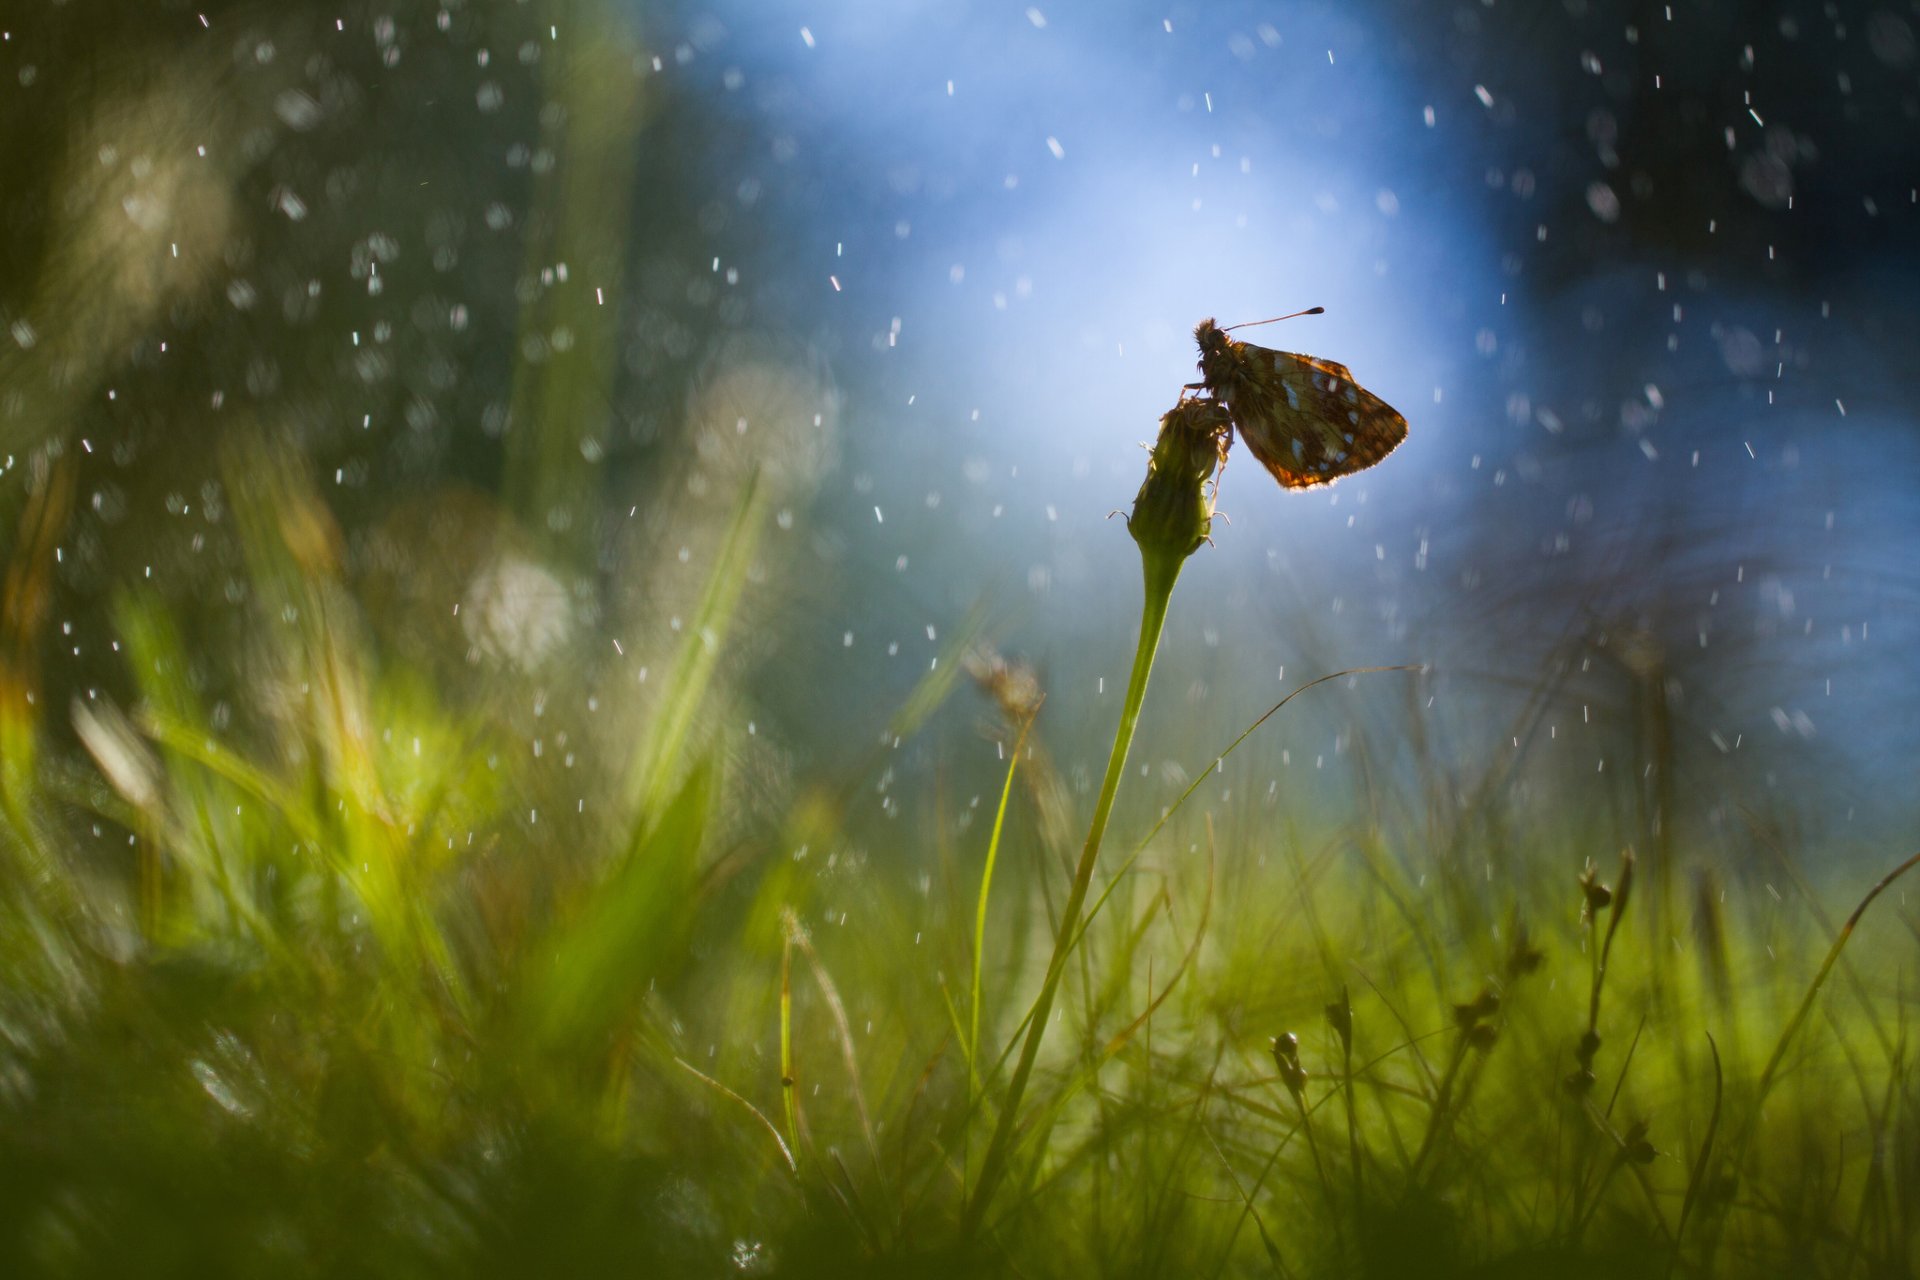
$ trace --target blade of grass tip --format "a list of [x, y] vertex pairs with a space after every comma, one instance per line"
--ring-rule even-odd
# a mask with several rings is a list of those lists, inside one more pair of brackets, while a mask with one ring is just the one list
[[[959, 1045], [963, 1058], [967, 1052], [967, 1030], [956, 1006], [944, 973], [937, 974], [937, 982], [945, 1010], [949, 1019], [951, 1033]], [[973, 1067], [969, 1062], [969, 1072]]]
[[986, 926], [993, 877], [1018, 765], [1033, 720], [1030, 716], [1021, 725], [1013, 746], [992, 828], [979, 890], [973, 939], [967, 1048], [970, 1088], [977, 1095], [981, 1086], [977, 1068], [979, 1026], [982, 1001], [982, 977]]
[[[62, 906], [72, 906], [67, 883], [43, 845], [30, 802], [37, 788], [41, 714], [36, 702], [39, 678], [38, 643], [52, 606], [59, 541], [68, 524], [79, 464], [74, 454], [45, 466], [42, 459], [29, 466], [30, 477], [12, 551], [0, 550], [0, 662], [0, 810], [31, 862], [28, 881], [38, 890], [65, 899]], [[0, 524], [12, 513], [21, 488], [11, 483], [0, 501]]]
[[332, 844], [313, 821], [308, 807], [288, 788], [256, 766], [227, 750], [201, 729], [167, 714], [147, 709], [137, 717], [142, 730], [159, 745], [199, 765], [248, 794], [284, 820], [303, 844], [327, 856]]
[[989, 621], [984, 607], [976, 604], [947, 639], [929, 667], [895, 711], [877, 745], [867, 751], [858, 765], [848, 770], [841, 788], [841, 808], [846, 808], [871, 774], [876, 772], [900, 742], [918, 732], [949, 698], [965, 670], [964, 656], [976, 646]]
[[905, 738], [918, 731], [947, 700], [967, 667], [961, 658], [975, 647], [988, 622], [985, 606], [977, 603], [968, 612], [923, 676], [897, 710], [888, 727], [890, 738]]
[[[880, 1240], [878, 1230], [868, 1219], [864, 1203], [849, 1169], [837, 1148], [830, 1148], [829, 1153], [844, 1185], [844, 1191], [841, 1195], [842, 1203], [865, 1239], [870, 1250], [877, 1250]], [[828, 1178], [828, 1185], [832, 1185]]]
[[1670, 1274], [1678, 1261], [1679, 1252], [1690, 1215], [1706, 1176], [1721, 1114], [1723, 1094], [1723, 1071], [1717, 1045], [1711, 1033], [1706, 1032], [1715, 1071], [1715, 1091], [1707, 1132], [1693, 1167], [1675, 1230], [1674, 1251], [1669, 1260], [1666, 1274]]
[[[1814, 891], [1792, 858], [1775, 837], [1748, 807], [1740, 806], [1740, 812], [1749, 835], [1771, 854], [1778, 869], [1793, 884], [1821, 929], [1831, 933], [1835, 926]], [[1851, 963], [1842, 962], [1840, 969], [1852, 988], [1871, 1028], [1884, 1051], [1892, 1052], [1892, 1041], [1881, 1023], [1875, 1001]]]
[[526, 944], [530, 971], [518, 997], [534, 1041], [569, 1059], [600, 1043], [650, 981], [683, 963], [682, 940], [691, 926], [699, 860], [706, 845], [717, 765], [712, 759], [696, 760], [673, 800], [640, 823], [633, 844], [590, 884], [578, 890], [578, 907], [556, 913], [539, 941]]
[[666, 797], [697, 710], [710, 683], [727, 630], [744, 589], [761, 530], [760, 474], [757, 468], [748, 476], [720, 551], [674, 667], [653, 735], [636, 755], [629, 793], [646, 814], [655, 810]]
[[775, 1143], [790, 1172], [797, 1173], [797, 1165], [792, 1151], [778, 1129], [769, 1118], [749, 1101], [719, 1081], [697, 1069], [678, 1056], [673, 1056], [674, 1063], [705, 1084], [743, 1108], [764, 1127]]
[[860, 1230], [864, 1237], [867, 1233], [866, 1224], [845, 1191], [828, 1176], [823, 1176], [818, 1183], [836, 1202], [851, 1223]]
[[[1814, 1002], [1866, 910], [1894, 882], [1920, 863], [1920, 850], [1902, 861], [1879, 880], [1864, 896], [1840, 928], [1798, 1007], [1779, 1037], [1756, 1084], [1751, 1111], [1743, 1122], [1731, 1157], [1729, 1173], [1737, 1182], [1775, 1076], [1791, 1043], [1810, 1012]], [[1710, 1269], [1712, 1259], [1710, 1251], [1702, 1266], [1703, 1274]]]
[[789, 920], [793, 939], [805, 958], [832, 1016], [860, 1122], [863, 1136], [876, 1171], [880, 1172], [880, 1158], [874, 1127], [865, 1101], [850, 1023], [845, 1006], [836, 986], [805, 931], [800, 928], [798, 918], [789, 912]]
[[791, 980], [791, 958], [794, 942], [793, 920], [788, 911], [788, 929], [782, 950], [779, 1013], [780, 1082], [783, 1111], [791, 1150], [799, 1149], [797, 1082], [792, 1049], [791, 1021], [792, 1003]]
[[1811, 1010], [1814, 1001], [1839, 960], [1859, 921], [1873, 901], [1896, 880], [1920, 863], [1920, 852], [1916, 852], [1888, 873], [1869, 890], [1841, 927], [1799, 1006], [1778, 1040], [1756, 1086], [1754, 1112], [1748, 1127], [1757, 1122], [1759, 1110], [1765, 1099], [1787, 1049]]

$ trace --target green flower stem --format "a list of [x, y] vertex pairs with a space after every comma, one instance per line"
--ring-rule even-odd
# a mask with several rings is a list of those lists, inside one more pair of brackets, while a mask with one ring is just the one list
[[1174, 585], [1189, 551], [1142, 544], [1144, 596], [1137, 646], [1120, 722], [1088, 835], [1062, 915], [1043, 985], [1032, 1009], [1025, 1038], [981, 1171], [963, 1217], [963, 1237], [973, 1237], [998, 1185], [1005, 1174], [1022, 1097], [1033, 1068], [1069, 954], [1078, 938], [1080, 918], [1133, 738]]

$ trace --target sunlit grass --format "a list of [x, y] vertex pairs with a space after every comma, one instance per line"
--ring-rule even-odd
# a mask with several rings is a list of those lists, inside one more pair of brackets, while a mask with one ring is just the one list
[[[1179, 809], [1097, 857], [1070, 845], [1073, 796], [1044, 751], [1048, 716], [1002, 667], [978, 664], [1006, 757], [993, 821], [961, 826], [956, 801], [890, 827], [885, 851], [844, 817], [871, 774], [810, 781], [771, 810], [747, 812], [739, 742], [716, 719], [719, 672], [768, 511], [749, 478], [728, 507], [707, 583], [649, 708], [556, 779], [492, 709], [557, 694], [510, 664], [474, 674], [486, 690], [448, 690], [372, 641], [330, 516], [289, 454], [250, 450], [231, 464], [252, 605], [242, 707], [208, 706], [178, 620], [150, 596], [128, 592], [115, 627], [135, 698], [49, 709], [23, 666], [10, 667], [0, 930], [0, 1258], [10, 1274], [548, 1274], [644, 1267], [655, 1273], [1144, 1275], [1901, 1274], [1916, 1262], [1910, 918], [1897, 894], [1831, 928], [1810, 896], [1801, 910], [1624, 858], [1573, 876], [1566, 852], [1612, 836], [1493, 799], [1430, 759], [1420, 825], [1226, 802], [1205, 757]], [[965, 692], [957, 652], [944, 655], [904, 706], [866, 709], [890, 740], [941, 731], [933, 711]], [[25, 606], [39, 537], [17, 538], [13, 627], [45, 625]], [[857, 869], [863, 857], [942, 867], [926, 890]]]

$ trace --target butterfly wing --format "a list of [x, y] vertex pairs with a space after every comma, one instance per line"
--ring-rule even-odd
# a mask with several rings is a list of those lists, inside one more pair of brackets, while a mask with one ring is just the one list
[[1345, 365], [1311, 356], [1233, 342], [1228, 344], [1228, 358], [1215, 366], [1224, 375], [1208, 382], [1215, 395], [1226, 401], [1241, 439], [1281, 485], [1291, 489], [1319, 486], [1374, 465], [1391, 453], [1407, 437], [1407, 422], [1396, 410], [1355, 382]]

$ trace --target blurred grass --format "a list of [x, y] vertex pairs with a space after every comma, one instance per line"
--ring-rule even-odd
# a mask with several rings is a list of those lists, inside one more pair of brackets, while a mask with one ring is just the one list
[[[1552, 841], [1589, 844], [1595, 832], [1535, 830], [1434, 763], [1418, 836], [1375, 818], [1282, 826], [1203, 787], [1123, 872], [1076, 951], [985, 1237], [963, 1253], [957, 1223], [1037, 973], [1009, 930], [1049, 930], [1045, 883], [1062, 877], [1059, 821], [995, 821], [1001, 864], [992, 890], [915, 902], [895, 877], [824, 874], [858, 839], [815, 789], [745, 823], [723, 824], [740, 768], [721, 738], [689, 729], [712, 710], [713, 657], [753, 557], [723, 539], [702, 615], [625, 759], [597, 762], [578, 826], [547, 817], [565, 805], [504, 730], [373, 644], [339, 557], [344, 540], [290, 452], [260, 445], [229, 460], [254, 612], [244, 661], [254, 704], [229, 714], [204, 706], [178, 625], [149, 595], [126, 593], [115, 624], [135, 701], [78, 700], [71, 721], [90, 761], [46, 750], [50, 713], [18, 657], [8, 668], [4, 894], [0, 896], [0, 1260], [8, 1274], [556, 1274], [640, 1265], [660, 1273], [1240, 1275], [1899, 1275], [1916, 1263], [1911, 913], [1895, 893], [1813, 990], [1835, 930], [1821, 916], [1699, 879], [1683, 901], [1626, 862], [1570, 879]], [[37, 533], [62, 481], [45, 472], [9, 566], [8, 653], [30, 652]], [[1046, 731], [1031, 677], [976, 665], [1007, 743]], [[1013, 809], [1063, 803], [1049, 756], [1023, 752]], [[1491, 864], [1475, 850], [1489, 821], [1537, 853]], [[894, 837], [938, 843], [957, 817], [950, 804]], [[910, 733], [944, 695], [956, 661], [929, 674]], [[749, 481], [731, 519], [767, 519]], [[971, 835], [950, 857], [975, 866], [989, 848]]]

